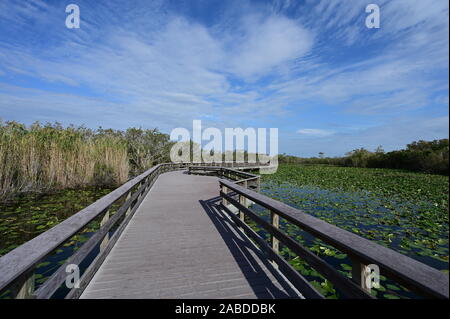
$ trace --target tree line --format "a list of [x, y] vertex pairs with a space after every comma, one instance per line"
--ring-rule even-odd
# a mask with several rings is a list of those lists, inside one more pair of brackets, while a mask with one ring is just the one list
[[[4, 122], [0, 119], [0, 200], [20, 192], [46, 192], [66, 188], [76, 188], [90, 186], [117, 186], [157, 164], [170, 161], [170, 151], [174, 143], [170, 139], [169, 135], [161, 132], [157, 129], [130, 128], [123, 131], [119, 130], [99, 128], [95, 130], [80, 126], [63, 127], [60, 123], [48, 123], [44, 125], [37, 122], [29, 126], [14, 121]], [[279, 163], [318, 164], [359, 167], [390, 168], [449, 175], [449, 142], [447, 138], [438, 140], [413, 142], [404, 149], [386, 152], [380, 147], [373, 151], [362, 148], [353, 150], [342, 157], [326, 157], [321, 151], [318, 157], [304, 158], [282, 154], [278, 156]], [[199, 147], [189, 141], [191, 155]], [[249, 155], [246, 151], [242, 151], [246, 160]], [[219, 156], [225, 160], [225, 152]], [[235, 159], [237, 154], [235, 149], [233, 153]]]
[[325, 157], [323, 152], [318, 153], [320, 157], [304, 158], [283, 154], [279, 156], [279, 163], [286, 163], [313, 164], [324, 164], [342, 166], [358, 167], [402, 169], [413, 171], [445, 175], [449, 174], [449, 139], [438, 139], [440, 140], [427, 141], [421, 140], [410, 143], [404, 149], [385, 152], [380, 145], [375, 151], [370, 151], [364, 148], [355, 149], [347, 153], [341, 157]]

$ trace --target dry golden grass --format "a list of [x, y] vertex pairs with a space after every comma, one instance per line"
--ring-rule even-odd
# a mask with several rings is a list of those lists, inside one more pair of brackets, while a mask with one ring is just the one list
[[0, 198], [17, 192], [30, 191], [43, 191], [61, 188], [73, 188], [101, 184], [121, 184], [128, 180], [129, 164], [126, 140], [119, 135], [95, 134], [92, 130], [72, 127], [64, 128], [57, 124], [42, 126], [38, 124], [34, 124], [28, 128], [21, 124], [14, 122], [0, 123]]

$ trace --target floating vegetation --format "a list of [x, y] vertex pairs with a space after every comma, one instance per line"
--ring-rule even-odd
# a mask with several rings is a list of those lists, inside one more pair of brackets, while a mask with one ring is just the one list
[[84, 208], [96, 200], [112, 191], [110, 188], [88, 188], [79, 190], [66, 190], [51, 194], [23, 194], [8, 202], [0, 204], [0, 257], [20, 245], [42, 233]]
[[[381, 244], [444, 272], [448, 273], [448, 177], [384, 169], [351, 168], [316, 165], [309, 166], [289, 165], [281, 165], [276, 174], [263, 176], [262, 193], [339, 227]], [[315, 238], [297, 227], [283, 221], [280, 227], [287, 233], [351, 278], [351, 262], [345, 254]], [[310, 280], [327, 298], [336, 298], [338, 294], [332, 285], [287, 249], [283, 248], [281, 253], [290, 260], [292, 265]], [[382, 298], [395, 298], [416, 297], [411, 292], [382, 276], [382, 286], [378, 289], [373, 289], [372, 294]], [[268, 219], [268, 212], [255, 204], [254, 209]]]
[[[51, 194], [23, 194], [11, 201], [0, 205], [0, 256], [1, 256], [63, 221], [113, 190], [109, 188], [86, 188], [75, 190], [66, 190]], [[103, 215], [99, 215], [82, 230], [70, 238], [37, 264], [34, 270], [35, 287], [36, 289], [41, 285], [76, 251], [99, 229]], [[84, 270], [98, 253], [97, 246], [80, 265], [80, 271]], [[109, 211], [111, 217], [117, 210], [123, 203], [125, 198], [121, 198], [110, 207]], [[53, 297], [62, 298], [68, 292], [66, 287], [61, 287]], [[0, 295], [0, 299], [11, 298], [10, 291], [6, 290]], [[114, 226], [109, 235], [113, 234], [115, 230]]]

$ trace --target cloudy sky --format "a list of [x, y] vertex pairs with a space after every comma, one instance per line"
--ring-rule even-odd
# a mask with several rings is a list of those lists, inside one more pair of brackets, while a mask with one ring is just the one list
[[[203, 127], [279, 128], [279, 151], [300, 156], [314, 156], [321, 151], [330, 156], [341, 155], [350, 150], [361, 147], [373, 149], [380, 145], [386, 150], [402, 148], [411, 141], [421, 139], [427, 140], [448, 137], [448, 111], [449, 33], [447, 0], [394, 0], [290, 1], [198, 0], [146, 1], [0, 0], [0, 116], [4, 121], [15, 120], [29, 124], [36, 121], [124, 129], [128, 127], [158, 128], [168, 134], [174, 127], [185, 127], [192, 130], [192, 119], [202, 120]], [[378, 4], [381, 11], [381, 28], [367, 29], [365, 6], [370, 3]], [[78, 4], [81, 15], [81, 29], [67, 29], [65, 7], [71, 3]]]

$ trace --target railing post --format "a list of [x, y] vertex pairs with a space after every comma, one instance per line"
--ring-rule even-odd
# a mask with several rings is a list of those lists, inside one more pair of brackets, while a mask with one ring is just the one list
[[[225, 194], [229, 193], [228, 192], [228, 188], [226, 186], [222, 185], [221, 188], [222, 186], [222, 192]], [[228, 204], [228, 202], [224, 197], [222, 200], [222, 203], [226, 208]]]
[[144, 194], [145, 193], [152, 187], [152, 185], [151, 180], [149, 180], [151, 177], [152, 176], [148, 176], [144, 181], [145, 185], [146, 183], [147, 185], [145, 188]]
[[[248, 208], [247, 199], [244, 195], [239, 194], [239, 203], [243, 206], [247, 208]], [[245, 222], [245, 215], [243, 211], [241, 210], [239, 210], [239, 217], [242, 222]], [[247, 183], [247, 181], [244, 182], [244, 187], [246, 187]], [[242, 228], [241, 230], [243, 230]]]
[[[132, 205], [130, 205], [125, 214], [125, 216], [128, 216], [130, 214], [132, 207]], [[124, 201], [128, 201], [131, 197], [131, 191], [129, 191], [126, 197], [126, 200]]]
[[34, 271], [26, 274], [21, 277], [23, 279], [20, 279], [10, 288], [12, 297], [16, 299], [29, 299], [33, 298], [33, 294], [35, 289], [35, 276]]
[[[271, 225], [278, 229], [279, 227], [279, 215], [272, 211], [270, 211], [271, 219]], [[270, 238], [271, 240], [272, 249], [278, 254], [279, 254], [279, 240], [274, 236], [272, 234]], [[277, 267], [277, 264], [273, 261], [274, 266]]]
[[256, 190], [259, 194], [260, 192], [260, 176], [258, 176], [256, 180], [256, 185], [257, 183], [256, 187], [257, 185]]
[[[138, 196], [137, 200], [138, 202], [141, 198], [143, 194], [143, 190]], [[142, 186], [142, 182], [141, 181], [138, 185], [137, 189], [139, 190]]]
[[368, 272], [367, 270], [368, 270], [366, 265], [361, 263], [359, 260], [354, 257], [351, 256], [352, 266], [352, 280], [357, 284], [364, 290], [365, 290], [369, 293], [371, 292], [371, 288], [367, 286], [366, 281], [367, 276], [370, 272], [370, 268]]
[[[100, 252], [104, 251], [105, 247], [108, 245], [109, 239], [109, 232], [107, 232], [104, 238], [100, 244]], [[102, 227], [109, 219], [110, 215], [110, 211], [108, 210], [103, 217], [100, 223], [100, 227]]]

